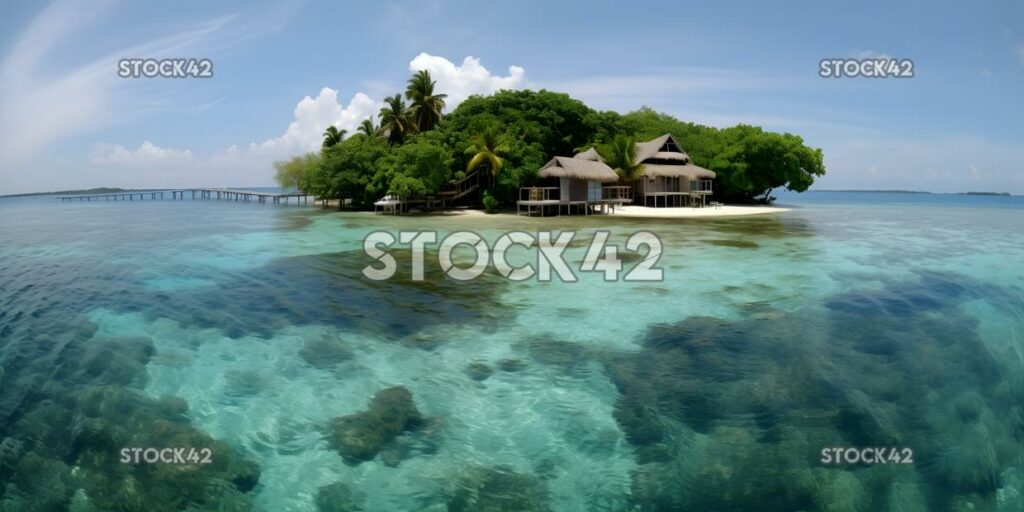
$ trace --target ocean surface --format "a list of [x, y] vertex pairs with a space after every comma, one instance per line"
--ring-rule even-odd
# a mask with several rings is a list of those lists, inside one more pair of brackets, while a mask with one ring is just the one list
[[[823, 192], [780, 196], [791, 211], [763, 216], [683, 220], [614, 219], [606, 217], [398, 216], [205, 200], [63, 203], [49, 196], [0, 200], [0, 510], [120, 510], [611, 511], [654, 510], [1021, 511], [1024, 502], [1024, 198]], [[391, 281], [369, 281], [360, 271], [372, 262], [361, 250], [365, 234], [379, 230], [471, 230], [492, 241], [507, 230], [576, 230], [576, 240], [565, 250], [571, 266], [578, 266], [596, 229], [608, 230], [623, 254], [626, 237], [641, 229], [655, 233], [664, 245], [662, 282], [605, 281], [601, 274], [581, 273], [579, 283], [504, 280], [491, 267], [482, 278], [464, 283], [445, 278], [428, 250], [425, 281], [410, 280], [408, 249], [393, 249], [400, 271]], [[912, 453], [910, 464], [823, 463], [821, 450], [833, 447], [884, 447]], [[125, 461], [125, 450], [169, 447], [208, 450], [206, 463]], [[519, 262], [532, 254], [519, 247]]]

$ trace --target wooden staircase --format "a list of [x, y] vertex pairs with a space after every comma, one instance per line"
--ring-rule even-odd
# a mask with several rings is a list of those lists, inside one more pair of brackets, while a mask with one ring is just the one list
[[440, 191], [436, 196], [432, 196], [428, 199], [428, 203], [435, 201], [440, 201], [442, 209], [448, 207], [451, 203], [472, 193], [480, 188], [480, 171], [474, 171], [458, 182], [450, 185], [444, 190]]

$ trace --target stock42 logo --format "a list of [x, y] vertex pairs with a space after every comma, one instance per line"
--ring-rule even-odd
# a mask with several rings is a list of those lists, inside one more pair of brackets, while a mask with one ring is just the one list
[[[376, 262], [363, 268], [362, 274], [369, 279], [380, 281], [392, 278], [398, 270], [397, 260], [389, 251], [397, 244], [405, 245], [411, 252], [411, 278], [415, 281], [424, 281], [427, 247], [437, 245], [437, 261], [446, 276], [459, 281], [472, 280], [482, 275], [490, 266], [500, 275], [512, 281], [523, 281], [534, 277], [539, 281], [552, 281], [555, 277], [564, 282], [578, 282], [578, 272], [601, 272], [605, 281], [663, 281], [663, 270], [657, 266], [663, 251], [661, 240], [653, 233], [646, 231], [635, 232], [626, 239], [623, 249], [636, 264], [624, 272], [623, 253], [617, 245], [609, 243], [611, 231], [599, 230], [594, 233], [577, 268], [572, 268], [566, 258], [566, 249], [582, 246], [573, 243], [577, 233], [571, 231], [554, 232], [540, 231], [535, 234], [523, 231], [513, 231], [502, 234], [490, 245], [483, 236], [471, 231], [456, 231], [447, 235], [438, 243], [438, 233], [434, 231], [399, 231], [398, 236], [386, 231], [371, 232], [364, 239], [364, 252]], [[473, 254], [471, 265], [456, 263], [454, 253], [458, 250], [467, 251]], [[525, 249], [527, 254], [512, 261], [509, 256], [514, 247]]]

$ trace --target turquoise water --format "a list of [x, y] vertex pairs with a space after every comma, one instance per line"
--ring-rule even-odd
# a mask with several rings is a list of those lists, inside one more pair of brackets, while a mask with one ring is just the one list
[[[62, 204], [51, 198], [0, 199], [0, 510], [398, 510], [1024, 510], [1024, 258], [1022, 198], [813, 193], [782, 196], [792, 211], [757, 217], [665, 221], [567, 217], [535, 219], [495, 216], [391, 217], [303, 208], [204, 201]], [[462, 284], [442, 278], [429, 256], [427, 281], [410, 282], [403, 253], [395, 252], [403, 269], [392, 281], [374, 282], [363, 278], [362, 238], [376, 229], [474, 230], [492, 241], [507, 230], [574, 229], [585, 242], [596, 229], [609, 229], [619, 247], [636, 230], [654, 231], [664, 243], [664, 283], [605, 282], [600, 275], [584, 274], [578, 283], [507, 282], [490, 270], [484, 279]], [[823, 447], [910, 447], [913, 465], [827, 465], [819, 459]], [[121, 448], [209, 446], [213, 463], [205, 465], [124, 464], [119, 459]], [[587, 248], [576, 242], [566, 252], [577, 265]]]

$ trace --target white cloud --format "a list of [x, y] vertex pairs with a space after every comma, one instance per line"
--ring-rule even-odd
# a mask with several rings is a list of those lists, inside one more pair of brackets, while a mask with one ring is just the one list
[[362, 120], [375, 115], [380, 105], [362, 92], [357, 92], [347, 106], [342, 106], [338, 101], [338, 91], [325, 86], [315, 99], [308, 96], [299, 101], [294, 110], [294, 119], [282, 135], [259, 143], [250, 143], [250, 150], [257, 153], [278, 157], [299, 153], [304, 153], [318, 150], [322, 141], [322, 133], [330, 125], [347, 130], [350, 134], [355, 132]]
[[[249, 145], [250, 152], [275, 158], [284, 158], [288, 156], [317, 150], [321, 146], [323, 130], [332, 125], [353, 134], [364, 119], [371, 118], [375, 119], [382, 102], [373, 99], [365, 92], [357, 92], [346, 106], [338, 101], [338, 90], [324, 86], [315, 98], [307, 96], [298, 102], [293, 113], [294, 118], [282, 135]], [[408, 64], [411, 71], [427, 70], [437, 82], [435, 92], [449, 94], [446, 103], [449, 111], [469, 96], [475, 94], [488, 94], [503, 89], [515, 89], [523, 86], [525, 71], [522, 67], [510, 66], [508, 76], [494, 75], [481, 65], [478, 58], [467, 56], [460, 67], [443, 57], [421, 53]]]
[[476, 94], [489, 94], [504, 89], [518, 89], [524, 86], [525, 68], [513, 65], [508, 67], [508, 76], [492, 75], [488, 69], [481, 65], [480, 59], [470, 56], [465, 57], [460, 67], [445, 58], [420, 52], [409, 64], [409, 70], [414, 72], [426, 69], [437, 82], [435, 92], [447, 94], [447, 110], [451, 110], [469, 96]]
[[241, 151], [237, 145], [233, 145], [222, 152], [213, 155], [209, 157], [209, 163], [215, 166], [228, 166], [237, 164], [242, 161], [242, 156]]
[[193, 25], [173, 34], [128, 45], [114, 53], [93, 55], [57, 72], [43, 72], [47, 59], [55, 59], [67, 48], [77, 44], [71, 36], [105, 19], [112, 1], [93, 3], [82, 0], [59, 0], [47, 6], [27, 26], [4, 57], [0, 73], [0, 132], [0, 163], [24, 163], [53, 141], [115, 124], [129, 115], [157, 103], [152, 91], [137, 87], [137, 82], [118, 78], [115, 72], [117, 60], [126, 55], [157, 58], [202, 47], [206, 55], [213, 49], [224, 48], [261, 31], [266, 22], [246, 23], [233, 14]]
[[859, 59], [867, 59], [871, 58], [878, 59], [893, 59], [888, 53], [872, 50], [861, 50], [852, 52], [853, 57]]
[[110, 164], [121, 165], [144, 166], [174, 164], [190, 162], [195, 158], [189, 149], [181, 150], [170, 148], [162, 148], [146, 140], [135, 150], [130, 150], [121, 145], [115, 144], [99, 144], [93, 151], [90, 157], [90, 161], [95, 164]]

